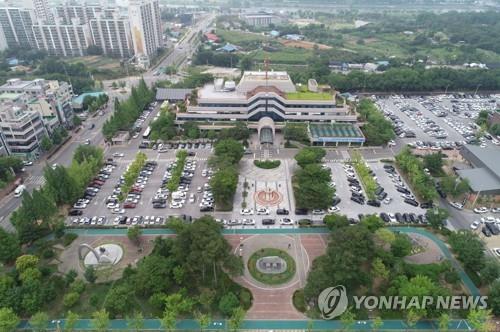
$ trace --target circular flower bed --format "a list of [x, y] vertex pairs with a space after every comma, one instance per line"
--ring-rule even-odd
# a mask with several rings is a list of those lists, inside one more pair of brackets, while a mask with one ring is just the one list
[[[264, 284], [271, 285], [276, 285], [285, 283], [292, 279], [295, 274], [296, 270], [296, 265], [294, 260], [289, 254], [282, 250], [273, 248], [263, 248], [253, 253], [250, 257], [247, 264], [249, 272], [254, 279]], [[280, 273], [272, 273], [274, 272], [267, 273], [261, 272], [257, 266], [259, 260], [266, 257], [278, 257], [286, 262], [286, 270]]]

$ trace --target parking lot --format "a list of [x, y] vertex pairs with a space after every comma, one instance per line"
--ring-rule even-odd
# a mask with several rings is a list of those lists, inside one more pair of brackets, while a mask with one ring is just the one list
[[395, 214], [398, 213], [413, 213], [416, 215], [425, 214], [426, 210], [419, 207], [415, 207], [405, 203], [401, 193], [396, 190], [395, 184], [390, 177], [388, 173], [384, 171], [383, 163], [379, 162], [369, 162], [368, 165], [373, 171], [379, 184], [387, 194], [387, 198], [392, 199], [389, 204], [382, 203], [380, 207], [371, 206], [366, 204], [359, 204], [351, 200], [351, 190], [342, 163], [329, 163], [325, 164], [332, 170], [332, 177], [336, 184], [336, 196], [342, 199], [337, 206], [341, 209], [339, 213], [347, 215], [350, 218], [359, 219], [359, 215], [377, 214], [378, 215], [382, 212]]
[[464, 97], [449, 95], [441, 95], [439, 96], [419, 96], [411, 97], [395, 96], [377, 99], [376, 103], [388, 119], [392, 121], [395, 126], [400, 141], [404, 144], [414, 144], [418, 142], [426, 143], [430, 146], [435, 146], [437, 150], [443, 147], [454, 148], [467, 143], [476, 143], [484, 147], [493, 144], [499, 145], [500, 141], [493, 137], [485, 137], [476, 142], [475, 135], [478, 129], [474, 122], [481, 110], [491, 111], [496, 109], [496, 101], [500, 100], [500, 96], [496, 95], [490, 96]]

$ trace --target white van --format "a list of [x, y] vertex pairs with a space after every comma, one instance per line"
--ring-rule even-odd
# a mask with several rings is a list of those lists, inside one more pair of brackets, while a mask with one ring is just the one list
[[26, 188], [24, 185], [20, 185], [15, 189], [14, 194], [15, 197], [19, 197], [23, 195], [22, 194]]

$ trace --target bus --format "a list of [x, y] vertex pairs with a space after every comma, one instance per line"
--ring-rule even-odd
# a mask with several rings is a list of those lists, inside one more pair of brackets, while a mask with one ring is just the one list
[[150, 136], [151, 131], [151, 127], [149, 126], [148, 126], [143, 134], [143, 138], [146, 139]]

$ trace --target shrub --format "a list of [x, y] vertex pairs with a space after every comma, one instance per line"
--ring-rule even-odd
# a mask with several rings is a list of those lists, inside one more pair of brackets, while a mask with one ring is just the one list
[[247, 289], [242, 289], [239, 294], [241, 306], [246, 310], [250, 308], [252, 303], [252, 296], [251, 292]]
[[78, 236], [77, 234], [73, 233], [67, 233], [63, 235], [62, 242], [65, 247], [69, 246]]
[[268, 160], [262, 161], [258, 160], [254, 160], [254, 165], [257, 167], [264, 169], [273, 169], [279, 167], [281, 163], [279, 160]]
[[74, 306], [78, 301], [80, 297], [80, 294], [75, 292], [71, 292], [66, 294], [65, 293], [63, 300], [63, 304], [65, 308], [70, 308]]
[[55, 252], [52, 249], [48, 248], [49, 249], [45, 249], [42, 253], [42, 257], [45, 259], [49, 259], [54, 257], [55, 256]]
[[73, 292], [80, 294], [85, 290], [85, 283], [80, 279], [76, 279], [75, 281], [71, 283], [70, 287], [70, 291]]
[[304, 293], [305, 292], [301, 289], [297, 290], [296, 290], [293, 295], [293, 303], [296, 309], [301, 312], [305, 312], [307, 308], [306, 307], [306, 303]]
[[219, 302], [219, 309], [224, 315], [228, 316], [232, 315], [233, 311], [240, 305], [239, 301], [235, 294], [233, 292], [229, 292], [222, 296]]

